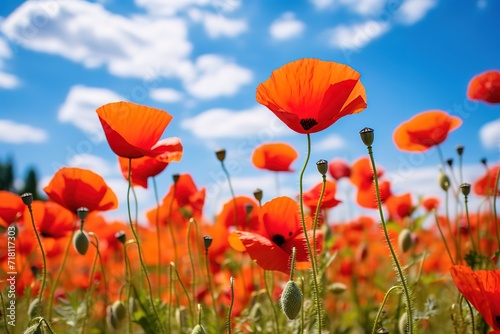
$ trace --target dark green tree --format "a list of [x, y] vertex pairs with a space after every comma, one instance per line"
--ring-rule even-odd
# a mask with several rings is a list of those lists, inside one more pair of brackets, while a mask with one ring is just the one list
[[19, 194], [26, 193], [32, 193], [33, 195], [33, 199], [36, 200], [43, 200], [43, 198], [39, 192], [38, 191], [38, 180], [36, 172], [34, 168], [30, 167], [26, 175], [24, 182], [24, 186], [19, 193]]
[[0, 163], [0, 190], [14, 191], [14, 173], [13, 162], [11, 157], [8, 157], [6, 162], [4, 163]]

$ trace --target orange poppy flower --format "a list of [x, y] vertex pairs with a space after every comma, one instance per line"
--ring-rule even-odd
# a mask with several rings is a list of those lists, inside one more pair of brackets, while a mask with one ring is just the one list
[[[359, 188], [357, 194], [357, 199], [356, 197], [357, 202], [361, 207], [365, 208], [374, 209], [378, 208], [377, 199], [375, 190], [375, 186], [373, 183], [370, 187], [366, 188]], [[392, 196], [390, 185], [390, 181], [383, 181], [379, 183], [379, 189], [381, 201], [383, 203]]]
[[[197, 216], [201, 215], [203, 208], [205, 200], [206, 190], [204, 187], [200, 189], [197, 188], [191, 175], [189, 174], [180, 174], [177, 182], [175, 186], [175, 199], [178, 206], [182, 209], [187, 211], [192, 216]], [[170, 189], [170, 192], [173, 192], [173, 184]], [[163, 203], [167, 205], [171, 202], [167, 201]]]
[[[305, 235], [301, 227], [299, 206], [297, 202], [288, 197], [278, 197], [264, 204], [261, 209], [261, 213], [259, 217], [263, 227], [260, 233], [247, 232], [243, 231], [235, 231], [230, 235], [229, 240], [232, 247], [238, 250], [246, 250], [252, 259], [264, 270], [274, 270], [289, 274], [290, 268], [290, 259], [293, 247], [296, 247], [296, 253], [297, 269], [303, 269], [307, 266], [309, 258], [305, 241]], [[307, 222], [307, 226], [311, 226], [311, 221], [310, 217], [306, 216]], [[317, 233], [318, 242], [321, 238], [321, 233]], [[312, 240], [312, 231], [308, 231], [308, 234]]]
[[[494, 191], [496, 180], [497, 175], [500, 169], [500, 165], [489, 168], [488, 172], [473, 184], [473, 190], [477, 195], [486, 196], [490, 195], [490, 196], [494, 195], [495, 191]], [[500, 196], [500, 185], [497, 189], [497, 195]]]
[[234, 226], [237, 229], [247, 231], [258, 232], [261, 228], [259, 220], [259, 205], [252, 198], [244, 196], [238, 196], [234, 199], [236, 202], [236, 216], [234, 213], [234, 204], [233, 199], [228, 200], [223, 206], [222, 211], [217, 215], [216, 220], [217, 224], [222, 224], [228, 227]]
[[57, 171], [48, 185], [43, 189], [50, 198], [75, 214], [78, 208], [85, 207], [90, 211], [104, 211], [118, 208], [118, 201], [116, 196], [112, 190], [107, 185], [102, 177], [90, 170], [78, 168], [63, 167]]
[[317, 59], [307, 58], [293, 61], [273, 71], [270, 78], [257, 86], [256, 97], [257, 101], [269, 109], [292, 130], [299, 133], [308, 134], [318, 132], [329, 127], [340, 118], [346, 115], [360, 112], [367, 107], [365, 88], [360, 81], [360, 74], [347, 65]]
[[440, 203], [439, 199], [434, 197], [428, 197], [422, 201], [422, 205], [427, 211], [431, 211], [434, 209], [438, 208]]
[[128, 179], [128, 175], [129, 163], [131, 163], [131, 172], [130, 174], [132, 186], [140, 186], [147, 189], [148, 185], [148, 178], [153, 177], [161, 173], [168, 165], [168, 163], [159, 160], [153, 157], [146, 156], [134, 159], [130, 162], [130, 158], [125, 158], [118, 156], [118, 158], [122, 174], [127, 181]]
[[[320, 209], [327, 209], [332, 208], [338, 205], [341, 201], [335, 198], [336, 188], [336, 184], [334, 181], [326, 180], [325, 190]], [[304, 205], [311, 209], [311, 212], [315, 212], [320, 196], [323, 185], [322, 181], [315, 186], [311, 189], [303, 193], [303, 199]]]
[[180, 161], [179, 151], [178, 147], [172, 144], [169, 139], [160, 141], [161, 136], [165, 129], [173, 117], [165, 111], [129, 102], [114, 102], [99, 107], [96, 111], [111, 149], [119, 156], [127, 158], [138, 158], [144, 156], [158, 157], [165, 162], [176, 161]]
[[259, 146], [253, 151], [252, 158], [252, 162], [256, 168], [280, 172], [292, 172], [290, 165], [297, 159], [298, 155], [297, 151], [291, 146], [285, 143], [268, 143]]
[[385, 205], [388, 211], [390, 219], [397, 219], [397, 218], [401, 219], [411, 215], [414, 209], [412, 202], [411, 193], [407, 193], [399, 196], [395, 195], [390, 196], [385, 202]]
[[453, 265], [450, 270], [453, 280], [458, 289], [464, 296], [476, 309], [483, 317], [486, 322], [496, 331], [500, 331], [500, 270], [481, 270], [473, 271], [470, 267], [459, 265]]
[[338, 180], [345, 177], [350, 177], [351, 173], [351, 169], [348, 163], [341, 159], [334, 159], [329, 162], [328, 167], [329, 174], [336, 180]]
[[467, 95], [470, 100], [477, 101], [481, 101], [492, 104], [496, 103], [500, 103], [500, 71], [496, 70], [490, 70], [477, 75], [473, 77], [469, 83], [467, 90]]
[[[351, 172], [350, 179], [353, 184], [359, 189], [366, 189], [372, 187], [374, 179], [374, 174], [371, 165], [371, 163], [368, 157], [363, 157], [354, 162], [351, 168]], [[377, 175], [379, 179], [384, 174], [384, 170], [377, 166]]]
[[26, 207], [22, 200], [20, 196], [14, 193], [4, 190], [0, 190], [0, 226], [7, 227], [13, 223], [19, 220]]
[[[41, 235], [42, 236], [57, 239], [64, 237], [75, 227], [75, 222], [76, 222], [74, 214], [56, 202], [48, 201], [47, 202], [35, 200], [32, 204], [33, 215], [36, 226]], [[25, 225], [28, 229], [32, 230], [31, 218], [28, 213], [24, 215]]]
[[397, 147], [401, 150], [411, 152], [423, 152], [436, 145], [438, 145], [446, 140], [448, 133], [458, 128], [462, 123], [462, 119], [450, 115], [443, 111], [435, 110], [431, 110], [418, 114], [406, 122], [401, 123], [393, 134], [393, 139]]

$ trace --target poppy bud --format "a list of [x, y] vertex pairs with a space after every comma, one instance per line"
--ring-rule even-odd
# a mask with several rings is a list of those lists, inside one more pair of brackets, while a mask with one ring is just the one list
[[462, 183], [460, 187], [463, 195], [466, 196], [468, 196], [470, 194], [471, 186], [469, 183]]
[[257, 188], [258, 189], [255, 189], [253, 193], [256, 200], [259, 202], [262, 200], [263, 195], [263, 191], [261, 189]]
[[198, 324], [193, 328], [193, 329], [191, 333], [192, 334], [202, 334], [206, 333], [206, 331], [202, 325]]
[[119, 300], [118, 300], [114, 302], [111, 307], [111, 313], [114, 318], [118, 321], [118, 323], [125, 319], [126, 314], [126, 310], [124, 304]]
[[89, 240], [87, 235], [86, 232], [85, 232], [81, 230], [77, 230], [74, 235], [73, 238], [73, 244], [78, 253], [82, 255], [85, 255], [89, 247]]
[[125, 244], [126, 239], [126, 235], [124, 231], [119, 231], [115, 233], [115, 237], [120, 243]]
[[175, 185], [178, 181], [180, 177], [180, 174], [174, 174], [173, 173], [172, 178]]
[[413, 240], [411, 235], [411, 231], [408, 229], [404, 229], [399, 233], [398, 240], [398, 244], [400, 251], [404, 253], [408, 251], [413, 245]]
[[42, 307], [41, 303], [40, 303], [38, 298], [35, 298], [30, 304], [28, 310], [28, 314], [31, 320], [37, 316], [39, 306], [40, 307]]
[[328, 170], [328, 162], [326, 160], [322, 159], [321, 159], [316, 163], [318, 171], [321, 175], [325, 176]]
[[224, 149], [219, 149], [215, 151], [217, 159], [221, 162], [223, 162], [225, 160], [226, 154], [226, 150]]
[[88, 215], [89, 211], [88, 208], [84, 207], [81, 207], [76, 210], [78, 218], [82, 221], [84, 221]]
[[388, 334], [390, 333], [389, 330], [383, 327], [382, 327], [378, 329], [377, 329], [376, 333], [379, 334]]
[[343, 293], [347, 290], [347, 286], [345, 284], [338, 282], [334, 282], [328, 286], [328, 290], [332, 292], [333, 294], [338, 295], [342, 294]]
[[454, 159], [450, 158], [446, 160], [446, 163], [449, 165], [450, 169], [453, 165], [453, 160]]
[[458, 145], [456, 148], [457, 153], [459, 156], [463, 156], [462, 155], [464, 151], [464, 146], [462, 145]]
[[28, 206], [30, 206], [32, 204], [33, 198], [33, 194], [31, 193], [23, 193], [21, 196], [21, 198], [24, 204]]
[[448, 176], [442, 172], [441, 172], [440, 176], [439, 181], [441, 187], [444, 191], [448, 191], [448, 190], [450, 186], [450, 180]]
[[299, 313], [302, 306], [302, 295], [299, 288], [295, 282], [290, 280], [287, 283], [282, 293], [280, 300], [281, 304], [281, 308], [285, 315], [291, 320], [295, 319]]
[[408, 323], [408, 317], [407, 313], [403, 313], [399, 320], [398, 324], [399, 332], [403, 334], [403, 333], [407, 333]]
[[210, 236], [207, 235], [203, 237], [204, 246], [207, 251], [208, 249], [211, 245], [213, 241], [213, 238]]
[[372, 146], [372, 145], [374, 141], [374, 130], [371, 128], [366, 127], [359, 132], [362, 140], [363, 142], [367, 147]]
[[487, 159], [485, 158], [483, 158], [479, 161], [487, 168]]

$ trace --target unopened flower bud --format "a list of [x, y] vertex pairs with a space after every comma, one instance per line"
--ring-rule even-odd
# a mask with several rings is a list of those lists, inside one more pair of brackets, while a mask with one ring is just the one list
[[458, 155], [461, 156], [462, 156], [462, 155], [464, 151], [464, 146], [462, 145], [458, 145], [457, 147], [456, 145], [456, 150]]
[[172, 178], [175, 185], [178, 181], [180, 177], [180, 174], [174, 174], [173, 173]]
[[42, 307], [42, 304], [37, 297], [29, 304], [28, 310], [28, 314], [30, 318], [31, 319], [35, 318], [39, 312], [38, 313], [38, 309]]
[[253, 193], [256, 200], [260, 202], [262, 199], [263, 195], [263, 191], [261, 189], [257, 188], [258, 189], [255, 189]]
[[89, 240], [87, 235], [86, 232], [85, 232], [81, 230], [77, 230], [74, 235], [73, 238], [73, 244], [78, 253], [82, 255], [85, 255], [89, 247]]
[[463, 195], [466, 196], [468, 196], [470, 194], [471, 186], [469, 183], [462, 183], [460, 187]]
[[206, 332], [206, 331], [202, 325], [198, 324], [193, 328], [193, 329], [191, 333], [192, 334], [205, 334]]
[[403, 334], [403, 333], [407, 333], [408, 323], [408, 315], [405, 311], [405, 313], [403, 313], [398, 322], [398, 326], [399, 332]]
[[203, 237], [204, 246], [207, 251], [211, 245], [213, 241], [213, 238], [211, 236], [207, 235]]
[[343, 293], [347, 290], [347, 286], [345, 284], [338, 282], [334, 282], [328, 286], [328, 290], [334, 294], [337, 295], [339, 295]]
[[414, 243], [412, 238], [411, 231], [408, 229], [404, 229], [399, 233], [398, 240], [398, 244], [400, 251], [404, 253], [408, 251], [413, 245]]
[[125, 244], [126, 238], [126, 236], [125, 231], [121, 230], [123, 231], [119, 231], [115, 233], [115, 237], [120, 243]]
[[439, 180], [439, 183], [441, 187], [444, 191], [448, 191], [448, 190], [450, 186], [450, 180], [448, 176], [442, 172], [441, 172]]
[[32, 204], [33, 200], [33, 194], [31, 193], [23, 193], [21, 196], [21, 198], [23, 202], [25, 205], [30, 206]]
[[121, 301], [118, 300], [114, 302], [111, 307], [111, 312], [114, 317], [118, 322], [118, 323], [125, 319], [126, 313], [126, 309], [124, 305]]
[[453, 166], [453, 160], [454, 159], [450, 158], [446, 160], [446, 162], [450, 168], [451, 167]]
[[390, 333], [389, 330], [384, 327], [380, 327], [382, 328], [377, 329], [376, 333], [379, 334], [388, 334]]
[[483, 158], [479, 161], [487, 168], [487, 159], [485, 158]]
[[366, 127], [359, 132], [362, 140], [363, 142], [367, 147], [372, 146], [372, 145], [374, 141], [374, 130], [371, 128]]
[[287, 318], [291, 320], [295, 319], [298, 315], [301, 309], [302, 305], [302, 295], [299, 288], [295, 282], [290, 280], [287, 283], [282, 293], [280, 300], [282, 310], [287, 317]]
[[215, 151], [217, 159], [221, 162], [223, 162], [225, 160], [226, 154], [226, 150], [224, 149], [219, 149]]
[[321, 175], [325, 176], [328, 170], [328, 162], [326, 160], [322, 159], [321, 159], [316, 163], [318, 171]]
[[84, 221], [87, 217], [89, 212], [88, 208], [84, 207], [81, 207], [76, 210], [76, 211], [78, 218], [82, 221]]

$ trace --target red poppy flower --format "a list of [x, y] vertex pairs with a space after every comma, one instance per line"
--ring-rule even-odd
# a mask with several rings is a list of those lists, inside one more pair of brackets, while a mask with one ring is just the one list
[[347, 65], [316, 59], [300, 59], [289, 63], [273, 71], [270, 78], [257, 87], [256, 97], [257, 101], [269, 109], [292, 130], [304, 134], [314, 133], [328, 128], [340, 118], [346, 115], [360, 112], [367, 107], [365, 88], [360, 81], [360, 74]]
[[289, 172], [293, 171], [289, 166], [298, 158], [298, 154], [294, 148], [288, 144], [284, 143], [270, 143], [261, 145], [254, 150], [252, 156], [252, 162], [256, 168], [280, 172]]
[[50, 198], [75, 214], [78, 208], [85, 207], [90, 211], [104, 211], [114, 209], [118, 207], [118, 201], [116, 196], [112, 190], [107, 185], [102, 177], [87, 169], [64, 167], [57, 171], [48, 185], [43, 189]]
[[422, 201], [422, 206], [428, 211], [438, 208], [438, 207], [440, 203], [439, 199], [434, 197], [428, 197]]
[[[55, 202], [49, 201], [45, 202], [35, 200], [32, 204], [33, 217], [38, 230], [42, 236], [57, 239], [64, 237], [75, 227], [75, 215], [62, 206]], [[28, 229], [32, 229], [31, 219], [29, 214], [25, 214], [25, 225]]]
[[423, 152], [434, 146], [444, 142], [450, 132], [458, 128], [463, 123], [460, 118], [448, 115], [445, 111], [433, 110], [420, 113], [412, 118], [408, 121], [401, 124], [396, 129], [393, 135], [393, 139], [397, 147], [401, 150], [411, 152]]
[[7, 227], [13, 223], [19, 220], [26, 207], [22, 200], [20, 196], [9, 191], [1, 190], [0, 193], [0, 226]]
[[[473, 184], [473, 188], [474, 192], [478, 195], [485, 196], [491, 196], [495, 194], [494, 187], [495, 189], [496, 178], [498, 173], [500, 169], [500, 166], [496, 166], [489, 168], [488, 172]], [[497, 195], [500, 196], [500, 184], [497, 190]]]
[[[308, 265], [308, 254], [305, 239], [305, 235], [301, 227], [299, 206], [297, 202], [288, 197], [278, 197], [264, 204], [261, 209], [260, 219], [263, 227], [260, 234], [251, 232], [239, 231], [235, 231], [229, 236], [230, 245], [238, 250], [246, 250], [252, 259], [264, 270], [274, 270], [289, 274], [290, 268], [290, 259], [293, 247], [296, 247], [296, 253], [297, 269], [302, 269]], [[310, 217], [306, 216], [307, 222], [307, 226], [311, 226], [311, 221]], [[308, 231], [308, 234], [312, 240], [312, 231]], [[318, 242], [321, 234], [317, 233]]]
[[473, 77], [469, 83], [467, 91], [467, 95], [470, 100], [477, 101], [481, 101], [492, 104], [496, 103], [500, 103], [500, 71], [496, 70], [491, 70], [482, 73]]
[[390, 196], [385, 202], [385, 205], [388, 211], [390, 219], [395, 219], [399, 218], [401, 219], [411, 215], [414, 208], [412, 204], [411, 193], [407, 193], [399, 196], [395, 195]]
[[[238, 196], [233, 200], [233, 199], [228, 200], [223, 206], [222, 211], [217, 215], [216, 220], [217, 224], [222, 224], [228, 227], [233, 226], [237, 229], [247, 231], [257, 232], [260, 231], [259, 212], [259, 205], [252, 198], [244, 196]], [[236, 202], [236, 216], [234, 213], [234, 201]]]
[[[325, 187], [325, 191], [320, 208], [323, 209], [327, 209], [332, 208], [338, 205], [341, 201], [335, 198], [336, 188], [336, 183], [327, 179]], [[315, 186], [311, 189], [303, 193], [303, 199], [304, 205], [311, 209], [311, 212], [315, 212], [320, 196], [323, 185], [322, 181]]]
[[[371, 165], [371, 163], [368, 157], [363, 157], [354, 162], [351, 168], [351, 172], [350, 179], [353, 184], [359, 189], [366, 189], [371, 187], [373, 183], [374, 179], [374, 174]], [[384, 174], [384, 170], [377, 166], [377, 175], [379, 179]]]
[[481, 270], [473, 271], [470, 267], [459, 265], [453, 265], [450, 270], [453, 280], [458, 289], [464, 296], [476, 309], [483, 317], [486, 322], [496, 331], [500, 331], [500, 270]]
[[[374, 209], [378, 208], [376, 193], [374, 183], [370, 187], [366, 188], [359, 188], [357, 194], [357, 199], [356, 197], [357, 202], [361, 207], [370, 209]], [[379, 189], [381, 201], [383, 203], [392, 196], [390, 185], [390, 181], [383, 181], [379, 183]]]
[[329, 162], [328, 167], [329, 174], [336, 180], [338, 180], [345, 177], [350, 177], [351, 173], [351, 168], [350, 168], [348, 163], [341, 159], [334, 159]]
[[153, 157], [146, 156], [130, 160], [129, 158], [125, 158], [118, 156], [118, 158], [122, 174], [127, 181], [128, 177], [129, 162], [131, 165], [131, 172], [130, 174], [132, 186], [140, 186], [144, 188], [148, 188], [148, 178], [153, 177], [161, 173], [168, 165], [168, 163], [159, 160]]
[[172, 118], [167, 112], [153, 108], [128, 102], [115, 102], [101, 106], [96, 110], [105, 133], [108, 142], [112, 150], [119, 156], [127, 158], [136, 158], [144, 156], [148, 156], [157, 157], [165, 162], [176, 161], [180, 159], [178, 146], [174, 144], [168, 139], [160, 141], [161, 136], [167, 126], [170, 122]]

